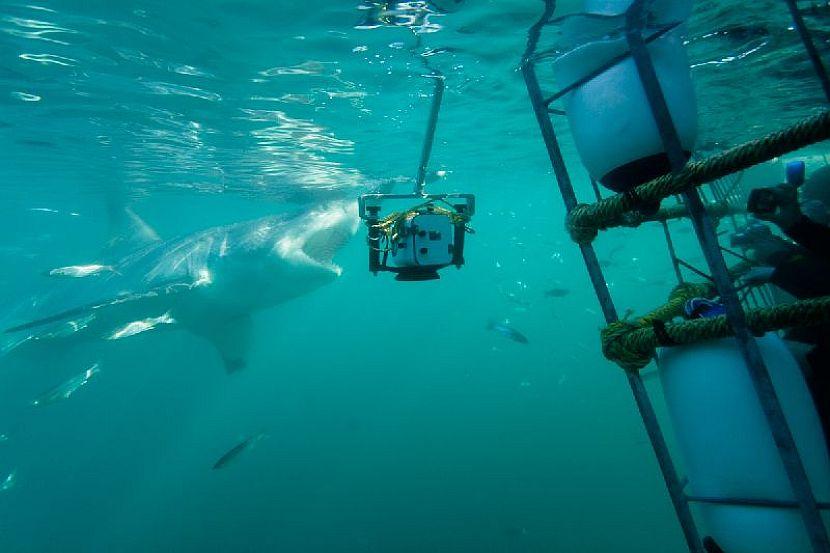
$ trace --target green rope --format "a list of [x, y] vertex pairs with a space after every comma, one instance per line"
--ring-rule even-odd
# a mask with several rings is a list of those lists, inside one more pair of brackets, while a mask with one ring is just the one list
[[[708, 340], [732, 336], [733, 331], [725, 315], [713, 318], [692, 320], [676, 323], [665, 324], [659, 334], [652, 324], [642, 324], [620, 321], [608, 326], [602, 332], [602, 349], [606, 358], [615, 362], [625, 370], [636, 371], [646, 366], [654, 355], [657, 347], [664, 346], [690, 344]], [[830, 323], [830, 295], [819, 298], [798, 301], [788, 304], [750, 310], [746, 312], [748, 326], [757, 336], [769, 331], [792, 327], [811, 326]]]
[[[608, 358], [616, 361], [620, 358], [627, 358], [624, 354], [618, 352], [619, 341], [640, 329], [653, 327], [655, 322], [666, 322], [682, 314], [683, 307], [688, 300], [697, 297], [703, 297], [712, 298], [716, 293], [714, 287], [708, 284], [682, 283], [674, 288], [670, 294], [667, 303], [641, 317], [633, 321], [625, 319], [610, 323], [602, 332], [602, 347], [604, 355]], [[633, 367], [640, 359], [636, 358], [629, 363], [633, 363], [629, 370], [643, 368], [640, 366]], [[649, 363], [647, 358], [645, 364]]]
[[825, 110], [817, 115], [807, 118], [784, 130], [772, 133], [760, 139], [749, 142], [702, 161], [690, 163], [679, 173], [662, 176], [634, 188], [634, 194], [618, 194], [591, 205], [579, 204], [568, 215], [566, 226], [574, 241], [581, 244], [588, 244], [597, 236], [598, 231], [620, 224], [624, 214], [634, 209], [637, 203], [655, 203], [671, 195], [678, 194], [694, 186], [709, 182], [823, 140], [830, 138], [830, 111]]
[[681, 283], [674, 288], [670, 294], [668, 302], [662, 306], [639, 318], [636, 323], [638, 326], [651, 325], [655, 321], [668, 321], [677, 316], [682, 314], [685, 303], [692, 298], [698, 297], [713, 298], [716, 294], [715, 288], [711, 284], [701, 283]]

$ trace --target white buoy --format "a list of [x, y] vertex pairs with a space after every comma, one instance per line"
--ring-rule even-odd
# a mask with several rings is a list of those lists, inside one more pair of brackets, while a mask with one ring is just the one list
[[[689, 480], [688, 491], [693, 496], [791, 501], [795, 498], [750, 376], [733, 337], [691, 345], [661, 349], [658, 354], [660, 377], [671, 421]], [[771, 332], [757, 341], [812, 487], [813, 493], [818, 501], [830, 501], [830, 462], [819, 419], [800, 368], [782, 340]], [[706, 530], [727, 553], [810, 553], [812, 549], [799, 510], [705, 504], [700, 504], [700, 511]]]
[[[623, 191], [670, 171], [669, 163], [634, 61], [629, 57], [592, 78], [565, 96], [564, 105], [576, 147], [583, 163], [593, 178], [615, 191]], [[687, 56], [683, 42], [685, 26], [681, 25], [647, 45], [654, 67], [684, 151], [691, 154], [697, 135], [697, 109]], [[579, 45], [554, 61], [555, 78], [560, 85], [565, 86], [588, 76], [616, 56], [628, 51], [625, 35], [618, 29], [625, 19], [621, 16], [617, 19], [616, 32], [605, 32], [608, 22], [575, 19], [564, 25], [563, 33]], [[645, 30], [644, 36], [649, 37], [660, 25], [686, 20], [691, 10], [691, 0], [663, 1], [654, 2], [651, 8], [651, 18], [655, 26]], [[586, 0], [584, 6], [586, 12], [605, 15], [621, 15], [630, 5], [632, 0]], [[579, 42], [579, 37], [590, 33], [591, 26], [598, 29], [587, 41]]]

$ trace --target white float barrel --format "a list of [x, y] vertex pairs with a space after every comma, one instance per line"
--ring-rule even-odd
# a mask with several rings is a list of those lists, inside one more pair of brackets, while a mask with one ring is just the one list
[[[593, 178], [615, 191], [623, 191], [670, 171], [670, 165], [633, 59], [629, 56], [577, 88], [565, 97], [565, 108], [576, 147], [583, 163]], [[687, 54], [683, 44], [684, 24], [647, 45], [673, 121], [687, 156], [692, 152], [697, 134], [697, 109]], [[628, 50], [626, 39], [618, 33], [591, 42], [576, 51], [570, 67], [579, 68], [581, 75], [566, 70], [566, 80], [576, 81], [602, 66], [598, 59], [609, 59], [608, 52], [622, 53]], [[651, 9], [659, 23], [684, 20], [692, 8], [690, 0], [656, 2]], [[613, 15], [623, 13], [632, 0], [585, 0], [585, 12]], [[657, 30], [652, 28], [644, 31], [646, 37]]]
[[[747, 368], [733, 337], [691, 345], [661, 349], [658, 355], [660, 377], [670, 418], [689, 480], [689, 493], [695, 496], [796, 501]], [[820, 422], [810, 393], [797, 362], [779, 336], [769, 333], [757, 341], [812, 487], [813, 493], [818, 501], [830, 501], [830, 461]], [[812, 549], [799, 510], [705, 504], [700, 504], [700, 511], [706, 530], [727, 553], [810, 553]]]

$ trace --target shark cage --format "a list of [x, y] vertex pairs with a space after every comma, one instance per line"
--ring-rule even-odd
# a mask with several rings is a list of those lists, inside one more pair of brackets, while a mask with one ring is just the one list
[[[733, 281], [735, 271], [727, 265], [723, 254], [741, 255], [719, 244], [714, 218], [743, 216], [735, 201], [740, 171], [830, 138], [830, 111], [822, 111], [788, 128], [699, 161], [689, 162], [696, 135], [695, 101], [683, 41], [684, 23], [691, 13], [691, 0], [584, 0], [584, 12], [554, 18], [556, 0], [544, 0], [544, 12], [530, 30], [521, 68], [529, 96], [567, 213], [567, 226], [581, 253], [608, 326], [603, 332], [603, 353], [622, 366], [641, 415], [689, 551], [695, 553], [830, 552], [830, 543], [821, 512], [830, 509], [830, 473], [825, 450], [806, 439], [799, 425], [813, 415], [790, 415], [804, 406], [793, 405], [792, 395], [804, 400], [803, 386], [776, 366], [791, 363], [776, 331], [801, 319], [813, 324], [830, 323], [830, 297], [773, 306], [767, 289], [740, 294]], [[599, 231], [616, 226], [636, 226], [647, 220], [661, 223], [678, 283], [666, 305], [633, 322], [620, 320], [592, 243]], [[661, 371], [673, 363], [671, 370], [680, 375], [679, 358], [695, 341], [697, 360], [683, 384], [682, 425], [668, 407], [677, 434], [691, 432], [685, 457], [689, 474], [681, 479], [639, 370], [657, 356]], [[542, 62], [551, 63], [555, 50], [538, 50], [543, 31], [553, 29], [570, 38], [590, 24], [604, 29], [599, 40], [579, 43], [554, 71], [567, 85], [546, 96], [541, 87], [537, 69]], [[590, 176], [597, 203], [579, 204], [551, 116], [567, 116], [574, 144]], [[709, 270], [700, 270], [677, 256], [666, 220], [689, 217]], [[830, 103], [830, 80], [796, 0], [783, 0], [825, 94]], [[717, 317], [673, 323], [689, 299], [699, 297], [719, 298]], [[708, 377], [743, 383], [741, 405], [725, 404], [723, 421], [708, 412], [724, 384]], [[740, 451], [730, 442], [695, 449], [693, 440], [736, 437], [736, 442], [762, 444], [764, 451]], [[737, 426], [739, 431], [727, 436], [722, 428], [742, 412], [754, 416], [753, 428]], [[757, 475], [758, 484], [743, 489], [730, 480], [729, 470]], [[698, 284], [684, 281], [684, 268], [704, 280]], [[661, 199], [675, 196], [678, 205], [660, 209]], [[625, 129], [610, 149], [606, 134]], [[617, 193], [603, 199], [597, 180]], [[703, 537], [697, 526], [702, 518], [710, 534]], [[709, 417], [705, 423], [687, 422], [696, 416]], [[736, 467], [727, 466], [736, 459], [750, 464]], [[565, 110], [552, 106], [562, 98]], [[752, 435], [753, 442], [744, 442], [742, 434]], [[722, 370], [726, 363], [737, 370]]]

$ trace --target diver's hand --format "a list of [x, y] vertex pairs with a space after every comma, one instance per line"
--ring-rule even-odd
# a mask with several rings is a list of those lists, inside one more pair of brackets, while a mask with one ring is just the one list
[[775, 202], [776, 208], [769, 212], [762, 212], [754, 214], [757, 218], [775, 223], [783, 230], [785, 231], [791, 227], [803, 216], [799, 205], [797, 188], [787, 185], [782, 185], [767, 189]]
[[750, 269], [742, 276], [742, 280], [748, 285], [753, 286], [759, 286], [770, 282], [776, 269], [770, 266], [758, 266]]

